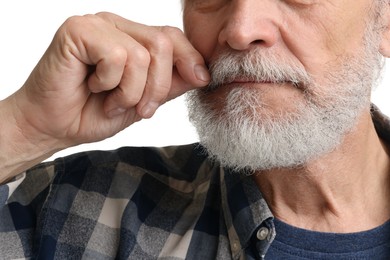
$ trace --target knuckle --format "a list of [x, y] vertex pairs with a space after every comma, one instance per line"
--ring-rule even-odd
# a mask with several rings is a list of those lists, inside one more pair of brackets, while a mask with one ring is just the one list
[[104, 19], [110, 18], [112, 15], [110, 12], [102, 11], [103, 12], [99, 12], [95, 14], [95, 15]]
[[125, 107], [129, 108], [134, 106], [139, 103], [140, 100], [142, 96], [142, 94], [140, 94], [135, 91], [131, 91], [125, 87], [121, 87], [121, 97], [122, 103]]
[[83, 23], [84, 18], [81, 16], [72, 16], [68, 18], [67, 18], [61, 27], [61, 29], [66, 30], [72, 30], [70, 31], [78, 30], [81, 28], [82, 28], [84, 21]]
[[121, 66], [124, 64], [127, 56], [127, 52], [125, 48], [122, 46], [116, 46], [110, 49], [110, 63], [114, 65]]
[[82, 34], [83, 32], [91, 29], [91, 27], [95, 27], [97, 22], [97, 18], [95, 15], [87, 14], [88, 15], [78, 16], [72, 16], [66, 19], [61, 28], [66, 31], [68, 32], [72, 32], [78, 34]]
[[180, 36], [184, 35], [183, 34], [182, 30], [176, 27], [170, 26], [161, 26], [160, 29], [161, 32], [165, 33], [174, 37]]
[[161, 52], [170, 51], [173, 49], [173, 45], [171, 41], [171, 38], [166, 34], [160, 31], [158, 31], [153, 34], [153, 41], [151, 46], [151, 50], [154, 52], [160, 53]]
[[99, 18], [105, 21], [106, 22], [107, 22], [114, 25], [115, 24], [114, 20], [115, 20], [116, 15], [110, 12], [104, 11], [100, 12], [99, 12], [94, 15], [94, 16]]
[[130, 54], [130, 58], [129, 62], [130, 62], [134, 65], [132, 66], [142, 67], [144, 68], [149, 67], [150, 61], [151, 63], [151, 58], [150, 54], [145, 47], [139, 47], [133, 49]]

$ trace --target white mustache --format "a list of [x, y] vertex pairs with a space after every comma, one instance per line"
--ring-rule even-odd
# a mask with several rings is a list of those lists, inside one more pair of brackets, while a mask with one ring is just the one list
[[223, 85], [231, 83], [235, 81], [263, 82], [280, 83], [284, 83], [288, 82], [299, 88], [303, 89], [308, 85], [312, 83], [312, 79], [303, 66], [303, 65], [289, 58], [283, 57], [267, 50], [259, 50], [255, 49], [244, 53], [240, 52], [225, 51], [218, 56], [218, 58], [212, 61], [209, 66], [212, 79], [207, 88], [208, 91], [213, 91]]

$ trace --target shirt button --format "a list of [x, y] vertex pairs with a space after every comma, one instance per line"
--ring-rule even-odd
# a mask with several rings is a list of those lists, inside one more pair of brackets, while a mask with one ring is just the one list
[[257, 239], [261, 240], [265, 240], [267, 237], [269, 233], [269, 229], [265, 227], [261, 227], [257, 232], [256, 237], [257, 235]]
[[233, 247], [233, 251], [235, 251], [239, 250], [239, 243], [237, 242], [233, 242], [232, 247]]

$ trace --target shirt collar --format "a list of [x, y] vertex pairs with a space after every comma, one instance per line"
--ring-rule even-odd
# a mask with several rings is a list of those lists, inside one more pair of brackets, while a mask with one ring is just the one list
[[267, 219], [272, 219], [273, 216], [267, 204], [255, 183], [251, 177], [246, 175], [221, 168], [220, 171], [222, 206], [232, 253], [234, 259], [242, 257], [243, 252], [250, 242], [252, 236]]
[[388, 144], [390, 143], [390, 121], [389, 117], [388, 117], [382, 113], [378, 107], [373, 104], [371, 104], [371, 113], [375, 128], [378, 135], [381, 138]]
[[[230, 242], [231, 251], [234, 259], [243, 258], [245, 248], [249, 245], [251, 239], [260, 226], [264, 226], [265, 222], [274, 218], [272, 213], [260, 191], [251, 177], [244, 174], [236, 172], [220, 167], [220, 181], [222, 205], [223, 212]], [[378, 135], [388, 143], [390, 143], [390, 119], [386, 116], [372, 103], [371, 108], [372, 118]], [[275, 231], [269, 243], [271, 243], [275, 235]]]

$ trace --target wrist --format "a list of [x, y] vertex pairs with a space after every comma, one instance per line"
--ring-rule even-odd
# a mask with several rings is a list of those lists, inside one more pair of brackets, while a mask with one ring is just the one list
[[2, 123], [0, 127], [0, 183], [3, 183], [24, 171], [46, 159], [60, 149], [58, 144], [47, 136], [39, 133], [30, 126], [23, 113], [19, 108], [16, 101], [16, 96], [15, 94], [0, 102], [0, 119]]

